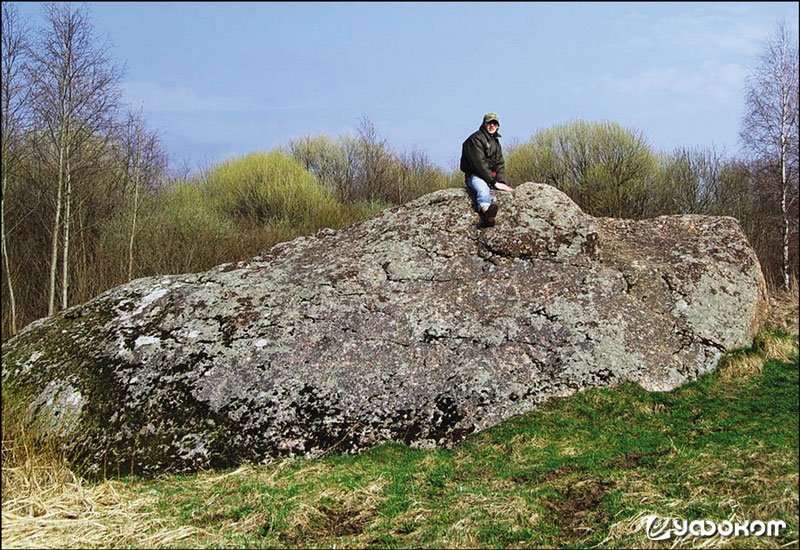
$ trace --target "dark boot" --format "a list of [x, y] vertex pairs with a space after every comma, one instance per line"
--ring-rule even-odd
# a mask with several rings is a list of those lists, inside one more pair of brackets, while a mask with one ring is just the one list
[[495, 220], [498, 208], [496, 203], [492, 203], [485, 212], [482, 212], [481, 216], [485, 226], [488, 227], [493, 227], [495, 224], [496, 220]]

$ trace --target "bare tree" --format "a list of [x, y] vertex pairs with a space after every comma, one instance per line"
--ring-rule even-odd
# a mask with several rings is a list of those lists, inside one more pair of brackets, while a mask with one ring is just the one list
[[161, 147], [159, 135], [156, 131], [151, 131], [146, 128], [141, 109], [137, 111], [129, 111], [121, 139], [125, 163], [125, 174], [126, 187], [122, 195], [131, 194], [131, 225], [128, 243], [128, 256], [127, 279], [131, 280], [133, 276], [135, 239], [138, 231], [137, 225], [139, 211], [141, 207], [144, 189], [154, 189], [163, 176], [166, 169], [167, 160], [166, 155]]
[[746, 111], [740, 136], [749, 153], [757, 160], [779, 166], [780, 209], [782, 218], [782, 260], [783, 287], [788, 290], [791, 283], [789, 256], [790, 219], [789, 212], [791, 205], [788, 201], [790, 186], [797, 186], [798, 154], [798, 56], [797, 39], [789, 36], [785, 22], [781, 22], [767, 42], [765, 50], [760, 58], [761, 64], [750, 76], [747, 82]]
[[379, 135], [374, 125], [367, 116], [363, 116], [358, 129], [358, 153], [357, 164], [359, 168], [357, 182], [358, 191], [361, 196], [372, 199], [387, 200], [399, 202], [392, 194], [388, 188], [388, 183], [391, 179], [391, 173], [395, 160], [388, 146], [387, 140]]
[[17, 333], [17, 309], [13, 279], [13, 274], [7, 241], [8, 236], [6, 226], [6, 199], [8, 195], [11, 173], [21, 156], [21, 137], [24, 133], [26, 120], [25, 111], [28, 106], [29, 90], [24, 81], [24, 70], [28, 49], [25, 41], [26, 29], [21, 25], [15, 6], [3, 2], [2, 7], [2, 196], [0, 196], [0, 205], [2, 212], [2, 220], [0, 224], [0, 239], [2, 243], [3, 265], [9, 298], [11, 334]]
[[672, 214], [707, 214], [712, 207], [717, 190], [721, 185], [721, 176], [724, 166], [724, 162], [720, 154], [713, 147], [709, 149], [679, 148], [662, 160], [660, 185], [653, 191], [651, 199], [652, 203], [649, 215]]
[[45, 7], [46, 26], [42, 31], [39, 44], [33, 54], [34, 110], [38, 125], [43, 128], [49, 156], [57, 166], [57, 180], [50, 263], [48, 315], [55, 313], [59, 251], [62, 258], [61, 308], [68, 307], [70, 226], [75, 162], [85, 162], [89, 156], [78, 154], [90, 140], [105, 139], [120, 95], [118, 84], [122, 71], [111, 64], [107, 56], [107, 46], [97, 44], [85, 5], [76, 9], [70, 4], [52, 3]]

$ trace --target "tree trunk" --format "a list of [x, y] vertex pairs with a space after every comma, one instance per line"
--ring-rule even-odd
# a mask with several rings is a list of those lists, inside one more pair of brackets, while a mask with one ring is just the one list
[[[133, 268], [134, 242], [136, 233], [138, 209], [139, 209], [139, 168], [138, 150], [137, 152], [137, 156], [134, 161], [134, 179], [133, 177], [134, 190], [132, 222], [128, 251], [128, 267], [127, 280], [131, 281], [133, 277]], [[141, 139], [139, 134], [137, 131], [137, 140]]]
[[61, 215], [62, 203], [64, 170], [63, 166], [64, 152], [64, 148], [62, 144], [59, 150], [59, 157], [58, 180], [55, 215], [52, 236], [51, 260], [49, 277], [50, 281], [48, 308], [48, 316], [52, 316], [55, 312], [56, 302], [56, 292], [59, 246], [59, 239], [61, 232]]
[[[2, 209], [2, 216], [0, 216], [0, 237], [2, 241], [2, 253], [4, 262], [4, 266], [9, 294], [10, 317], [11, 323], [11, 335], [16, 334], [16, 304], [9, 256], [6, 243], [5, 222], [5, 198], [8, 178], [7, 173], [7, 167], [3, 168], [2, 196], [0, 196], [0, 209]], [[3, 162], [5, 165], [5, 158]]]
[[[79, 281], [84, 281], [82, 285], [82, 290], [80, 296], [80, 302], [88, 301], [95, 293], [88, 280], [89, 274], [87, 243], [87, 238], [81, 238], [80, 242], [81, 248], [81, 274], [78, 278]], [[86, 221], [84, 218], [85, 214], [82, 211], [78, 218], [80, 222], [79, 232], [82, 236], [86, 234]], [[102, 287], [102, 283], [100, 283], [99, 287]]]
[[71, 175], [71, 168], [69, 158], [69, 151], [68, 149], [66, 168], [66, 190], [65, 197], [63, 226], [64, 230], [62, 265], [62, 296], [61, 305], [62, 309], [66, 309], [68, 305], [69, 262], [70, 227], [72, 184]]
[[782, 258], [783, 280], [784, 290], [789, 291], [791, 282], [790, 281], [789, 242], [790, 220], [787, 205], [787, 192], [788, 188], [787, 175], [787, 156], [786, 135], [783, 131], [781, 138], [781, 199], [782, 225]]

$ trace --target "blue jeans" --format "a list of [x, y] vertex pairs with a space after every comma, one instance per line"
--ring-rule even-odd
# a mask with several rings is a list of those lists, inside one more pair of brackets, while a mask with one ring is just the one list
[[466, 184], [472, 191], [476, 197], [476, 201], [481, 210], [485, 210], [492, 202], [492, 193], [488, 183], [475, 175], [471, 175], [466, 178]]

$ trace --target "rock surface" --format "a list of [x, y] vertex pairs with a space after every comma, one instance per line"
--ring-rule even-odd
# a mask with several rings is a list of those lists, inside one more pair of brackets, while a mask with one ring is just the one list
[[650, 390], [669, 390], [714, 368], [724, 350], [750, 345], [766, 314], [766, 292], [758, 261], [735, 219], [724, 217], [674, 216], [638, 221], [590, 217], [554, 187], [527, 182], [512, 195], [500, 193], [497, 226], [482, 230], [463, 189], [442, 190], [340, 231], [327, 230], [280, 245], [251, 260], [219, 266], [207, 272], [140, 279], [106, 292], [89, 302], [33, 324], [3, 346], [3, 391], [27, 395], [28, 411], [42, 429], [60, 438], [94, 472], [154, 474], [263, 461], [282, 455], [353, 451], [392, 439], [420, 446], [446, 445], [530, 409], [545, 400], [590, 387], [633, 381]]

